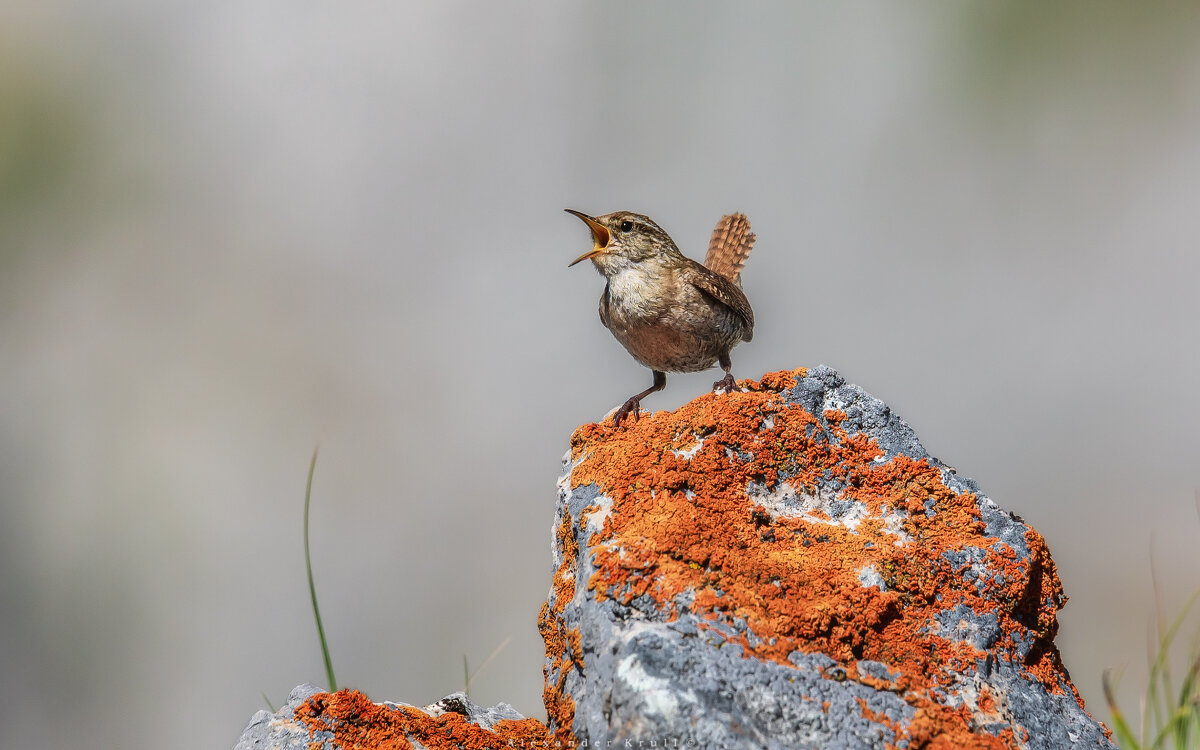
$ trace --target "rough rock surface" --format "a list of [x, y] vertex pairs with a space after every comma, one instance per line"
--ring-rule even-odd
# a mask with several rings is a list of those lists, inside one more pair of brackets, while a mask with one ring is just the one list
[[281, 750], [599, 747], [884, 749], [1114, 748], [1106, 730], [1086, 713], [1054, 646], [1063, 591], [1043, 537], [924, 451], [914, 434], [887, 406], [823, 367], [766, 375], [761, 382], [741, 381], [742, 392], [705, 395], [671, 413], [661, 412], [614, 430], [609, 424], [585, 425], [575, 432], [564, 466], [554, 527], [552, 587], [538, 623], [546, 643], [545, 700], [550, 726], [523, 717], [506, 704], [484, 709], [459, 692], [422, 709], [395, 703], [375, 703], [358, 691], [323, 692], [308, 684], [295, 689], [280, 712], [254, 715], [234, 750]]
[[1114, 748], [1105, 729], [1086, 713], [1053, 644], [1064, 594], [1043, 537], [925, 451], [910, 428], [886, 406], [826, 367], [767, 375], [760, 384], [742, 380], [743, 393], [703, 396], [671, 413], [658, 413], [619, 429], [600, 423], [578, 429], [564, 463], [554, 533], [555, 578], [539, 624], [547, 645], [545, 700], [554, 740], [606, 747], [628, 739], [665, 747], [825, 748]]
[[307, 683], [292, 690], [286, 705], [274, 714], [264, 710], [254, 714], [233, 750], [331, 750], [335, 748], [369, 748], [382, 750], [459, 748], [546, 747], [547, 741], [546, 728], [540, 721], [525, 718], [504, 702], [490, 708], [480, 707], [460, 691], [421, 709], [409, 705], [387, 702], [376, 705], [360, 692], [349, 690], [327, 693]]
[[276, 714], [262, 709], [251, 718], [234, 750], [307, 750], [309, 743], [323, 738], [310, 735], [309, 728], [295, 718], [294, 713], [296, 708], [313, 695], [323, 692], [316, 685], [304, 684], [292, 689], [287, 702]]

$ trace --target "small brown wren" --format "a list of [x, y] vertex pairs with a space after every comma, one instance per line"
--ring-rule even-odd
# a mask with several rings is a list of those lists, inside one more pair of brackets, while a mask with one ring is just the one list
[[704, 265], [684, 256], [664, 230], [646, 216], [625, 211], [595, 217], [570, 209], [565, 210], [589, 225], [595, 246], [568, 265], [590, 260], [607, 281], [598, 309], [601, 321], [636, 360], [653, 370], [653, 386], [629, 398], [613, 415], [615, 426], [631, 413], [636, 422], [642, 398], [666, 387], [666, 372], [699, 372], [719, 363], [727, 374], [713, 386], [731, 393], [736, 384], [731, 372], [730, 350], [739, 343], [753, 338], [754, 313], [740, 286], [739, 275], [755, 239], [744, 214], [723, 216], [713, 233]]

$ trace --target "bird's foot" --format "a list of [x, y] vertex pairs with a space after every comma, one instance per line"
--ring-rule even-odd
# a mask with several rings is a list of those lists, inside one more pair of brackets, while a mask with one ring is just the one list
[[628, 399], [622, 406], [617, 409], [613, 415], [613, 426], [618, 428], [627, 415], [632, 414], [633, 419], [636, 423], [639, 417], [640, 405], [640, 399], [636, 396]]
[[714, 390], [724, 390], [726, 394], [733, 392], [736, 388], [736, 381], [731, 373], [727, 373], [723, 379], [716, 381], [713, 385]]

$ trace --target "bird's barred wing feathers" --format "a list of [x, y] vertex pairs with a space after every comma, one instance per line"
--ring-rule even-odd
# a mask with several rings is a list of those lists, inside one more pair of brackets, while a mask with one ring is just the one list
[[713, 272], [697, 263], [691, 262], [685, 272], [687, 280], [702, 292], [728, 307], [741, 319], [745, 326], [746, 332], [743, 340], [747, 341], [751, 340], [754, 323], [754, 314], [746, 297], [737, 284], [729, 279]]

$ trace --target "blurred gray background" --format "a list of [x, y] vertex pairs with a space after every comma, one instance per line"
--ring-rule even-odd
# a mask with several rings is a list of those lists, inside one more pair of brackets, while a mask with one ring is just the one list
[[[813, 3], [719, 7], [694, 3], [206, 2], [8, 0], [0, 10], [0, 747], [230, 748], [251, 713], [323, 674], [304, 576], [300, 512], [312, 447], [321, 445], [314, 488], [313, 559], [339, 681], [383, 698], [423, 704], [462, 687], [462, 656], [477, 666], [510, 635], [513, 641], [473, 682], [473, 697], [544, 718], [537, 613], [549, 585], [553, 488], [569, 435], [651, 381], [597, 321], [601, 280], [589, 267], [565, 267], [591, 243], [585, 226], [561, 210], [646, 212], [696, 258], [721, 213], [745, 210], [760, 238], [743, 278], [759, 322], [754, 341], [733, 353], [738, 377], [825, 362], [895, 407], [933, 451], [1047, 536], [1069, 596], [1058, 644], [1089, 709], [1105, 720], [1100, 672], [1126, 665], [1121, 694], [1135, 708], [1153, 604], [1151, 554], [1170, 609], [1200, 582], [1200, 533], [1192, 493], [1200, 483], [1200, 300], [1200, 7], [1193, 4]], [[672, 378], [646, 405], [670, 409], [707, 390], [718, 371]]]

